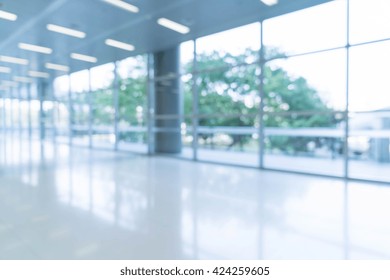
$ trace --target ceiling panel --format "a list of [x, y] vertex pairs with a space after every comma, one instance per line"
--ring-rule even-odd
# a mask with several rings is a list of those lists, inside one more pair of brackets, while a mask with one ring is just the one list
[[[46, 62], [69, 65], [72, 72], [139, 54], [161, 50], [185, 41], [249, 23], [262, 19], [329, 1], [330, 0], [280, 0], [278, 5], [269, 7], [256, 0], [127, 0], [125, 1], [140, 7], [140, 12], [136, 14], [125, 11], [99, 0], [0, 0], [1, 9], [18, 14], [18, 20], [14, 22], [0, 20], [0, 55], [6, 55], [29, 59], [31, 63], [27, 66], [21, 66], [0, 62], [0, 66], [12, 66], [12, 75], [26, 75], [28, 70], [48, 71], [43, 68]], [[159, 26], [156, 22], [159, 17], [166, 17], [189, 26], [191, 30], [190, 34], [183, 35]], [[86, 39], [79, 39], [48, 31], [45, 26], [49, 23], [60, 25], [86, 32]], [[49, 55], [20, 50], [18, 46], [19, 41], [53, 48], [53, 53]], [[103, 41], [108, 38], [126, 42], [135, 46], [136, 50], [132, 52], [125, 51], [106, 46]], [[73, 60], [68, 57], [72, 51], [98, 57], [98, 64], [93, 64]], [[13, 79], [10, 74], [0, 74], [0, 79]], [[64, 73], [51, 71], [53, 77]]]

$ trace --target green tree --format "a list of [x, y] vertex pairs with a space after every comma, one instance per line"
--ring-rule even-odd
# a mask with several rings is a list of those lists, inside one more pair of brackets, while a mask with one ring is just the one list
[[[211, 115], [199, 120], [199, 126], [255, 126], [259, 120], [254, 117], [239, 117], [223, 118], [211, 117], [216, 113], [235, 116], [248, 114], [256, 116], [259, 106], [259, 98], [255, 99], [260, 88], [258, 83], [260, 74], [258, 67], [253, 65], [245, 66], [234, 66], [246, 61], [255, 61], [259, 52], [247, 49], [244, 54], [236, 56], [226, 53], [214, 52], [210, 54], [199, 54], [198, 59], [198, 69], [212, 69], [205, 71], [201, 71], [199, 75], [199, 81], [197, 85], [199, 94], [199, 110], [201, 114]], [[302, 111], [327, 112], [331, 110], [321, 98], [317, 91], [309, 85], [304, 77], [292, 77], [283, 69], [279, 67], [272, 67], [267, 64], [264, 69], [264, 111], [269, 112], [298, 112]], [[265, 117], [265, 123], [266, 127], [284, 127], [288, 128], [311, 127], [325, 127], [337, 124], [330, 114], [314, 115], [298, 115]], [[305, 151], [308, 141], [318, 140], [314, 138], [293, 138], [277, 136], [270, 140], [269, 148], [275, 148], [285, 151], [293, 150], [298, 151]], [[242, 145], [250, 140], [250, 136], [233, 136], [232, 144], [237, 143]], [[284, 58], [283, 54], [274, 49], [270, 49], [265, 56]], [[185, 110], [190, 110], [192, 100], [186, 98]], [[245, 102], [249, 99], [255, 102]], [[203, 134], [204, 138], [209, 136]], [[187, 69], [190, 70], [190, 64]]]

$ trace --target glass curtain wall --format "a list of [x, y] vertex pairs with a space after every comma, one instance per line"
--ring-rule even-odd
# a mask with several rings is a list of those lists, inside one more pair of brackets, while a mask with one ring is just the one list
[[[153, 77], [153, 62], [145, 55], [130, 58], [93, 69], [71, 74], [71, 108], [70, 113], [62, 112], [65, 127], [68, 113], [74, 143], [146, 153], [153, 150], [154, 134], [162, 130], [156, 124], [162, 120], [179, 121], [182, 140], [182, 150], [174, 156], [198, 160], [289, 171], [390, 182], [390, 176], [387, 171], [390, 163], [390, 105], [388, 77], [390, 38], [390, 3], [386, 0], [337, 0], [204, 37], [181, 43], [180, 72], [168, 77]], [[153, 115], [154, 103], [154, 84], [168, 82], [179, 77], [181, 82], [180, 93], [181, 111], [174, 115]], [[6, 116], [17, 119], [12, 106], [6, 106]], [[5, 105], [14, 103], [11, 92], [8, 98], [3, 99]], [[65, 93], [61, 102], [66, 103]], [[32, 116], [35, 105], [31, 104]], [[118, 75], [115, 80], [115, 67]]]

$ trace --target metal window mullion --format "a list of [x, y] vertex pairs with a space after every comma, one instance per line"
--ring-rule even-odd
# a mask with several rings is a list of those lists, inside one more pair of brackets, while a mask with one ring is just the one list
[[32, 101], [31, 96], [31, 89], [32, 85], [30, 84], [29, 83], [27, 87], [28, 89], [27, 95], [28, 103], [28, 133], [28, 137], [31, 141], [32, 135], [32, 121], [31, 104]]
[[71, 76], [69, 73], [68, 78], [69, 85], [68, 92], [68, 123], [68, 131], [69, 135], [68, 136], [68, 140], [69, 146], [72, 146], [73, 142], [73, 110], [72, 91], [72, 85]]
[[21, 86], [18, 86], [17, 89], [17, 97], [18, 103], [17, 101], [18, 107], [18, 124], [19, 134], [19, 138], [21, 138], [22, 130], [21, 113]]
[[193, 160], [197, 161], [198, 159], [198, 135], [199, 119], [198, 114], [199, 116], [199, 94], [197, 84], [198, 75], [197, 58], [197, 43], [196, 38], [193, 42], [194, 49], [193, 50], [193, 69], [192, 78], [193, 82], [192, 89], [193, 102], [192, 115], [192, 120], [193, 148]]
[[147, 82], [146, 80], [147, 86], [147, 122], [148, 126], [147, 129], [147, 133], [148, 155], [152, 155], [154, 152], [154, 139], [155, 139], [153, 130], [155, 125], [155, 115], [154, 110], [155, 106], [154, 91], [154, 79], [152, 72], [152, 67], [154, 66], [153, 55], [148, 53], [147, 58]]
[[9, 115], [10, 117], [10, 127], [11, 135], [13, 135], [14, 127], [13, 108], [14, 104], [13, 95], [14, 97], [15, 88], [13, 87], [10, 93], [9, 99], [10, 101]]
[[349, 71], [350, 49], [350, 33], [349, 35], [350, 30], [349, 29], [350, 17], [349, 10], [350, 12], [349, 0], [347, 0], [347, 4], [346, 27], [347, 44], [346, 49], [346, 94], [345, 98], [346, 102], [345, 113], [344, 118], [345, 116], [345, 129], [344, 134], [345, 132], [344, 138], [345, 136], [344, 145], [344, 177], [345, 179], [349, 178], [349, 146], [348, 142], [349, 136], [349, 75], [350, 71]]
[[51, 120], [52, 129], [51, 127], [52, 136], [52, 140], [55, 145], [56, 141], [56, 137], [57, 133], [55, 117], [56, 105], [56, 100], [54, 90], [54, 82], [55, 81], [51, 80], [49, 82], [49, 88], [50, 98], [52, 103], [51, 118], [50, 122]]
[[45, 117], [43, 105], [45, 96], [44, 95], [44, 86], [42, 82], [39, 82], [38, 87], [39, 104], [39, 123], [40, 137], [40, 141], [45, 140]]
[[[7, 125], [6, 118], [6, 103], [5, 105], [6, 101], [5, 102], [6, 98], [6, 94], [4, 90], [4, 93], [2, 95], [2, 113], [1, 111], [2, 117], [2, 131], [4, 136], [6, 133], [6, 128], [7, 130], [6, 123]], [[5, 140], [5, 136], [3, 139]]]
[[88, 69], [88, 84], [87, 101], [89, 110], [88, 127], [88, 147], [91, 148], [92, 148], [93, 143], [92, 138], [93, 111], [92, 89], [92, 84], [91, 86], [92, 81], [91, 76], [91, 69]]
[[118, 127], [119, 117], [119, 86], [118, 67], [118, 62], [115, 62], [114, 65], [115, 66], [114, 71], [114, 87], [113, 91], [114, 97], [113, 95], [114, 115], [114, 133], [115, 137], [114, 150], [116, 151], [118, 150], [119, 140], [119, 131]]
[[259, 127], [258, 132], [259, 160], [259, 167], [260, 169], [264, 169], [265, 137], [264, 133], [265, 129], [264, 116], [264, 103], [265, 99], [264, 86], [264, 81], [265, 59], [264, 55], [263, 34], [263, 21], [260, 21], [260, 48], [259, 53], [260, 57], [259, 62], [260, 69], [260, 73], [259, 80], [260, 78], [259, 91], [260, 102], [259, 107]]

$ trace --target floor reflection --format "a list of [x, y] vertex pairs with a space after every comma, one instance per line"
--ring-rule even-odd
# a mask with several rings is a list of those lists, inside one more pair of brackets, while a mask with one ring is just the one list
[[131, 154], [75, 148], [49, 142], [21, 141], [14, 134], [1, 139], [0, 212], [0, 259], [386, 259], [390, 258], [390, 248], [388, 238], [390, 231], [390, 189], [385, 186], [308, 176], [269, 172], [156, 157], [136, 156]]

